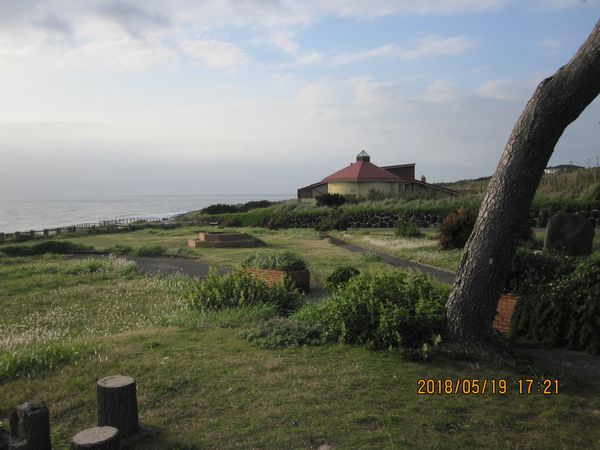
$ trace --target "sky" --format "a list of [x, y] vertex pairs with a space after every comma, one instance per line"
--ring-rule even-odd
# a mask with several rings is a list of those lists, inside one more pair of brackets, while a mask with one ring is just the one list
[[[351, 162], [364, 149], [376, 165], [416, 163], [416, 176], [425, 175], [430, 183], [492, 175], [513, 126], [538, 83], [568, 61], [590, 33], [600, 16], [600, 0], [331, 0], [327, 1], [255, 0], [126, 0], [0, 0], [0, 198], [117, 195], [251, 194], [294, 194], [297, 188], [316, 182]], [[597, 98], [563, 134], [549, 164], [596, 165], [600, 149], [600, 102]]]

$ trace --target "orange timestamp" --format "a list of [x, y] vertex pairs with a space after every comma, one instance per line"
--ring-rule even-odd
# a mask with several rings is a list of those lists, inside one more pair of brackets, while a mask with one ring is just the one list
[[543, 395], [557, 395], [559, 392], [559, 379], [545, 379], [541, 380], [531, 379], [518, 379], [513, 381], [501, 378], [497, 379], [423, 379], [417, 379], [417, 395], [506, 395], [512, 392], [522, 395], [542, 394]]

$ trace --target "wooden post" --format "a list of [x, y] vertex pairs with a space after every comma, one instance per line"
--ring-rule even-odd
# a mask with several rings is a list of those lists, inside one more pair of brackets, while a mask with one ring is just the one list
[[9, 450], [51, 450], [49, 418], [49, 411], [45, 404], [41, 403], [25, 403], [18, 406], [11, 412], [9, 420], [10, 424], [10, 429]]
[[74, 436], [71, 441], [70, 450], [118, 450], [120, 447], [120, 434], [118, 429], [110, 426], [105, 426], [101, 427], [95, 427], [84, 430]]
[[132, 377], [126, 376], [116, 375], [100, 379], [97, 383], [97, 395], [98, 425], [103, 426], [107, 425], [115, 427], [120, 431], [122, 439], [124, 439], [138, 432], [138, 412], [135, 381]]

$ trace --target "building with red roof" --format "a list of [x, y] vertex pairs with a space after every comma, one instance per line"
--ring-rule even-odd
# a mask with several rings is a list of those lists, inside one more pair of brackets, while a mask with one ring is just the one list
[[332, 194], [336, 193], [347, 196], [365, 197], [373, 190], [388, 194], [412, 193], [432, 189], [455, 195], [453, 191], [426, 183], [424, 175], [419, 182], [415, 178], [415, 163], [380, 167], [372, 163], [368, 154], [363, 150], [356, 157], [356, 161], [324, 178], [319, 182], [298, 189], [298, 200], [312, 202], [319, 195], [328, 193]]

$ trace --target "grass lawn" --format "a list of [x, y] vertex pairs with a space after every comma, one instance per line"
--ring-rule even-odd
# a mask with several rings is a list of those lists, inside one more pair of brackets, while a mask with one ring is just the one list
[[[150, 433], [127, 446], [133, 449], [267, 448], [279, 449], [313, 449], [326, 442], [339, 449], [424, 448], [571, 448], [600, 447], [600, 389], [563, 379], [559, 395], [518, 395], [515, 379], [543, 376], [539, 373], [520, 373], [485, 362], [469, 362], [436, 358], [426, 362], [405, 361], [394, 353], [338, 344], [273, 350], [258, 349], [242, 338], [264, 315], [258, 308], [209, 314], [186, 310], [167, 279], [139, 274], [125, 260], [76, 261], [57, 256], [0, 259], [0, 427], [7, 428], [10, 409], [24, 401], [44, 400], [50, 408], [53, 448], [65, 449], [71, 436], [96, 424], [95, 381], [107, 375], [124, 374], [136, 377], [141, 423]], [[359, 255], [348, 253], [319, 239], [315, 232], [304, 230], [249, 230], [268, 244], [267, 249], [289, 249], [301, 253], [321, 279], [338, 264], [352, 264], [364, 270], [382, 270], [385, 265], [364, 262]], [[417, 395], [417, 379], [509, 379], [507, 395]], [[174, 254], [196, 230], [188, 229], [84, 237], [69, 239], [102, 248], [118, 243], [132, 245], [163, 245]], [[256, 249], [199, 249], [196, 256], [212, 264], [234, 265]]]
[[145, 230], [129, 233], [85, 236], [81, 237], [65, 237], [70, 241], [93, 246], [101, 251], [113, 245], [118, 244], [133, 246], [143, 246], [159, 245], [165, 248], [168, 254], [183, 254], [187, 256], [197, 258], [210, 265], [232, 268], [238, 267], [242, 260], [258, 251], [273, 251], [290, 250], [298, 253], [308, 262], [311, 273], [311, 282], [322, 285], [327, 276], [338, 266], [344, 264], [351, 264], [363, 271], [381, 270], [387, 268], [385, 264], [377, 262], [366, 262], [357, 254], [353, 254], [337, 247], [322, 239], [317, 231], [310, 229], [271, 230], [264, 228], [233, 228], [228, 231], [249, 233], [265, 242], [266, 246], [255, 248], [200, 248], [194, 249], [187, 247], [187, 240], [194, 237], [204, 228], [198, 227], [186, 227], [170, 230]]
[[437, 230], [423, 230], [423, 237], [411, 238], [397, 238], [394, 233], [394, 229], [350, 229], [343, 231], [332, 231], [330, 234], [349, 243], [380, 252], [403, 259], [410, 260], [431, 266], [452, 271], [456, 270], [462, 254], [462, 249], [448, 250], [439, 250], [436, 238]]

